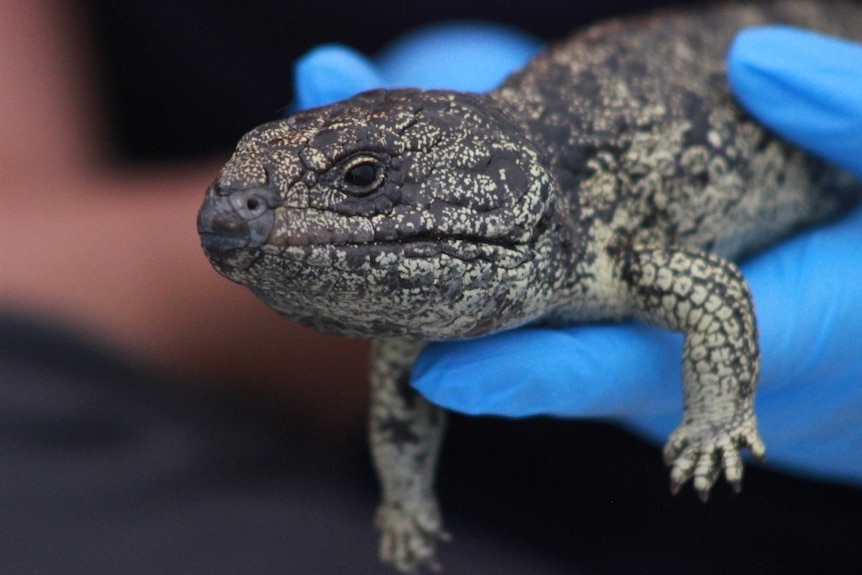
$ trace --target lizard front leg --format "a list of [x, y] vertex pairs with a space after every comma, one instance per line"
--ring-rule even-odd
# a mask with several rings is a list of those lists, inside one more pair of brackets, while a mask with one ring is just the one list
[[629, 250], [623, 254], [622, 273], [635, 317], [648, 323], [683, 332], [685, 336], [683, 356], [684, 410], [682, 424], [672, 433], [664, 450], [665, 462], [671, 466], [671, 488], [674, 493], [692, 476], [696, 490], [703, 500], [723, 468], [727, 479], [738, 491], [742, 475], [741, 449], [748, 447], [756, 458], [764, 458], [765, 447], [758, 431], [753, 405], [760, 360], [753, 303], [747, 284], [735, 264], [701, 252], [671, 248]]
[[372, 455], [381, 486], [382, 498], [376, 517], [376, 526], [381, 531], [380, 558], [402, 572], [415, 572], [420, 566], [436, 567], [435, 556], [437, 541], [445, 536], [433, 486], [439, 449], [445, 424], [445, 412], [422, 397], [409, 385], [411, 368], [423, 344], [402, 340], [376, 340], [372, 356], [370, 426], [369, 430]]

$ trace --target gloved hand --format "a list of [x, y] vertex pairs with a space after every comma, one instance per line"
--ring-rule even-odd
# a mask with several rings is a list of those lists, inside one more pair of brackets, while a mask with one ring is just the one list
[[453, 23], [425, 27], [394, 41], [372, 60], [345, 46], [334, 44], [318, 46], [297, 61], [294, 72], [296, 99], [295, 105], [300, 109], [319, 106], [350, 97], [359, 92], [376, 88], [410, 87], [430, 89], [455, 89], [464, 91], [483, 92], [491, 90], [513, 71], [523, 65], [540, 50], [542, 43], [526, 34], [503, 25], [468, 23]]
[[[797, 236], [747, 262], [742, 269], [752, 288], [757, 308], [763, 361], [756, 407], [770, 462], [803, 473], [862, 483], [862, 208], [838, 222]], [[680, 361], [682, 335], [632, 323], [614, 326], [578, 326], [562, 329], [531, 327], [464, 342], [430, 344], [415, 365], [413, 385], [435, 403], [469, 414], [495, 414], [515, 417], [543, 414], [565, 417], [613, 417], [662, 443], [680, 421], [682, 400]], [[862, 176], [862, 47], [785, 28], [770, 27], [742, 33], [729, 54], [729, 79], [741, 102], [773, 129]], [[371, 87], [406, 85], [481, 90], [491, 88], [511, 69], [519, 67], [537, 48], [535, 41], [507, 32], [487, 42], [467, 28], [453, 32], [465, 62], [480, 62], [483, 69], [493, 55], [498, 76], [481, 85], [470, 84], [474, 73], [439, 62], [433, 33], [403, 40], [375, 64], [341, 48], [326, 57], [312, 53], [297, 66], [297, 86], [302, 106], [319, 105]], [[408, 75], [413, 56], [429, 84]]]

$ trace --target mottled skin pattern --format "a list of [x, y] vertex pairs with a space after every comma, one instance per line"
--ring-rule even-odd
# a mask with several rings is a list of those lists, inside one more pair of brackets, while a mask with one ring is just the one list
[[689, 478], [704, 499], [721, 471], [737, 489], [742, 475], [741, 449], [765, 455], [752, 406], [760, 361], [752, 299], [733, 260], [838, 211], [859, 195], [858, 185], [849, 176], [818, 162], [769, 135], [733, 103], [726, 85], [723, 56], [739, 29], [764, 22], [789, 22], [846, 36], [862, 29], [862, 9], [855, 5], [814, 2], [781, 2], [760, 7], [737, 5], [614, 21], [593, 27], [550, 49], [489, 95], [413, 90], [375, 91], [259, 127], [247, 134], [208, 192], [197, 223], [206, 253], [220, 274], [245, 285], [284, 316], [326, 332], [376, 339], [372, 370], [371, 445], [383, 489], [377, 517], [383, 559], [404, 573], [435, 564], [435, 547], [444, 533], [432, 485], [445, 414], [409, 388], [410, 368], [424, 341], [480, 336], [537, 320], [561, 324], [632, 317], [684, 333], [684, 416], [664, 450], [674, 492]]

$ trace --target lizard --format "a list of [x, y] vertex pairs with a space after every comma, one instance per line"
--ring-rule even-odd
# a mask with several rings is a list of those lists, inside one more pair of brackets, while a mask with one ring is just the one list
[[537, 322], [559, 325], [632, 318], [683, 333], [683, 419], [663, 449], [674, 493], [689, 479], [703, 500], [721, 473], [738, 491], [743, 471], [742, 450], [762, 459], [766, 449], [757, 428], [754, 400], [760, 361], [753, 299], [736, 262], [797, 230], [835, 216], [862, 196], [862, 187], [850, 174], [804, 153], [765, 130], [733, 101], [725, 77], [724, 56], [737, 31], [763, 23], [790, 23], [850, 38], [862, 28], [862, 7], [842, 1], [780, 0], [762, 4], [724, 4], [614, 19], [589, 26], [546, 50], [488, 94], [412, 89], [375, 90], [265, 124], [247, 132], [207, 192], [196, 221], [205, 253], [218, 273], [245, 286], [284, 317], [324, 332], [373, 340], [369, 436], [374, 463], [381, 485], [381, 502], [376, 515], [381, 558], [403, 573], [436, 566], [437, 543], [446, 537], [434, 488], [435, 469], [446, 420], [444, 412], [410, 387], [411, 365], [426, 342], [477, 337]]

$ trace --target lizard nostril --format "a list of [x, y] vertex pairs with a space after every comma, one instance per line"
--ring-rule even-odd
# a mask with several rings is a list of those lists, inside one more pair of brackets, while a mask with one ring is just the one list
[[277, 195], [276, 191], [268, 188], [251, 188], [253, 189], [240, 190], [229, 192], [230, 202], [240, 217], [249, 220], [259, 217], [269, 210], [277, 205]]

